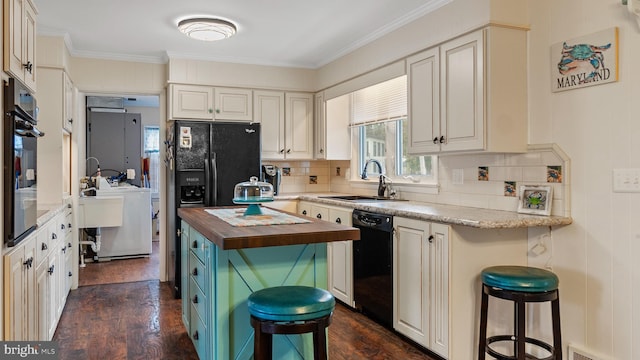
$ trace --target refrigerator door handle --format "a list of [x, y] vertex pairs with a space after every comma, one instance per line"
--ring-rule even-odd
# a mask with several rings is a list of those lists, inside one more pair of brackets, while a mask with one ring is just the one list
[[210, 162], [208, 158], [205, 158], [204, 162], [205, 180], [206, 178], [205, 185], [204, 206], [211, 206], [211, 188], [209, 185], [210, 173], [211, 173], [209, 164]]
[[212, 204], [213, 206], [217, 206], [217, 176], [217, 172], [216, 153], [214, 152], [212, 153], [211, 162], [211, 167], [213, 190], [213, 200]]

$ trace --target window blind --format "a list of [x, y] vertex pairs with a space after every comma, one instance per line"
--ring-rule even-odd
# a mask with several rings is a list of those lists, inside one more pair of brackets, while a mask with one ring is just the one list
[[399, 119], [407, 116], [407, 77], [404, 75], [354, 92], [353, 101], [353, 115], [350, 125], [355, 126], [382, 122]]

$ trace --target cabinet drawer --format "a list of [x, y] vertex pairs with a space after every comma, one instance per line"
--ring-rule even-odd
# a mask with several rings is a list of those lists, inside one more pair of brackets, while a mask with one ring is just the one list
[[205, 290], [205, 267], [203, 263], [199, 260], [193, 251], [190, 254], [189, 264], [189, 268], [190, 278], [194, 280], [194, 282], [201, 288], [199, 289]]
[[207, 329], [203, 321], [199, 317], [196, 313], [193, 304], [192, 309], [190, 317], [190, 326], [191, 326], [189, 335], [192, 341], [200, 359], [207, 359], [207, 340], [208, 338]]
[[38, 232], [36, 244], [36, 261], [38, 264], [45, 259], [49, 254], [52, 248], [56, 242], [57, 236], [56, 229], [57, 223], [54, 221], [50, 221], [45, 228]]
[[190, 234], [190, 248], [193, 254], [203, 263], [205, 262], [205, 257], [206, 243], [208, 240], [203, 236], [194, 230], [192, 230]]
[[206, 297], [200, 287], [195, 285], [195, 281], [192, 276], [190, 280], [191, 283], [189, 289], [190, 295], [188, 300], [191, 305], [192, 309], [192, 313], [195, 311], [201, 319], [206, 319], [206, 309], [207, 301]]

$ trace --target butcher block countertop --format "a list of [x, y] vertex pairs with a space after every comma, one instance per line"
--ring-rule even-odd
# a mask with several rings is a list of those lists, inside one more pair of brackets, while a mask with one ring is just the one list
[[[201, 234], [214, 243], [222, 250], [264, 247], [328, 242], [360, 239], [360, 233], [358, 229], [352, 227], [331, 222], [323, 221], [311, 218], [304, 218], [308, 223], [277, 225], [245, 226], [233, 226], [219, 218], [206, 212], [206, 208], [178, 208], [178, 216]], [[289, 213], [289, 215], [300, 216]]]

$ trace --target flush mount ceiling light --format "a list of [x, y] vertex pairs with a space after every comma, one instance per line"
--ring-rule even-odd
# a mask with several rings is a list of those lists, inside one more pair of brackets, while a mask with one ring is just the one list
[[236, 32], [236, 26], [232, 23], [228, 21], [216, 18], [190, 18], [179, 21], [178, 25], [178, 29], [186, 35], [192, 38], [205, 41], [213, 41], [225, 39], [233, 36]]

